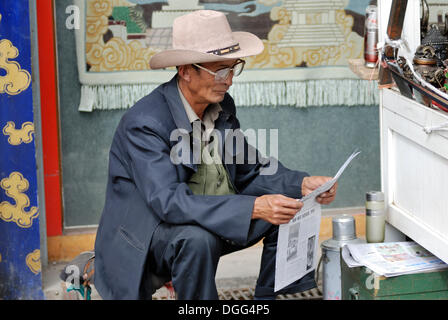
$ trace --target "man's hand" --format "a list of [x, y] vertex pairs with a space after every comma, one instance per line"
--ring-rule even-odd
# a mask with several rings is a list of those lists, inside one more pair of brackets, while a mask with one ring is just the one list
[[288, 223], [303, 206], [303, 203], [291, 198], [281, 195], [264, 195], [256, 198], [254, 206], [252, 215], [252, 219], [262, 219], [272, 224], [277, 225]]
[[[308, 177], [305, 177], [302, 182], [302, 196], [306, 196], [314, 190], [323, 184], [332, 179], [331, 177], [319, 176], [312, 176]], [[321, 204], [327, 205], [331, 203], [335, 199], [336, 193], [338, 187], [338, 183], [336, 182], [331, 189], [323, 193], [316, 197], [316, 201]]]

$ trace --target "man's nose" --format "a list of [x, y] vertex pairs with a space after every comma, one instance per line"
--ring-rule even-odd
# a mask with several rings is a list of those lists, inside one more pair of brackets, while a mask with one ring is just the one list
[[233, 77], [234, 75], [233, 70], [231, 70], [226, 80], [225, 79], [225, 84], [229, 86], [230, 87], [233, 83]]

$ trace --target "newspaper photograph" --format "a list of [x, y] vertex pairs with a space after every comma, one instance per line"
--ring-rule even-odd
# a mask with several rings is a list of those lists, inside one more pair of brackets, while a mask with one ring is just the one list
[[347, 244], [342, 250], [342, 256], [349, 267], [366, 266], [374, 272], [379, 275], [390, 277], [421, 272], [448, 268], [448, 265], [418, 244], [412, 241], [406, 242], [369, 243], [365, 244]]
[[314, 269], [316, 263], [318, 251], [318, 237], [320, 228], [321, 212], [321, 205], [313, 199], [307, 201], [301, 211], [287, 224], [280, 225], [277, 246], [276, 268], [275, 283], [274, 290], [277, 291], [283, 288], [302, 277]]
[[361, 152], [355, 151], [349, 157], [341, 167], [333, 178], [306, 196], [299, 200], [303, 202], [303, 207], [290, 222], [279, 226], [277, 246], [275, 280], [274, 291], [278, 291], [297, 280], [298, 280], [308, 273], [315, 269], [317, 262], [318, 246], [321, 216], [321, 205], [316, 201], [316, 197], [332, 188], [352, 160]]

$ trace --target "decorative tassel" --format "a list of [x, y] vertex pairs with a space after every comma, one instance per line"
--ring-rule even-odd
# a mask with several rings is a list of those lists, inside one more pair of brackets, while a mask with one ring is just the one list
[[[238, 107], [251, 106], [266, 106], [271, 107], [282, 106], [301, 107], [324, 106], [338, 106], [379, 105], [379, 96], [375, 81], [352, 79], [326, 79], [324, 80], [290, 81], [285, 81], [234, 83], [229, 92]], [[78, 111], [90, 112], [94, 110], [105, 110], [126, 109], [131, 107], [139, 100], [155, 89], [160, 84], [137, 84], [133, 85], [83, 85], [81, 91], [81, 100]]]

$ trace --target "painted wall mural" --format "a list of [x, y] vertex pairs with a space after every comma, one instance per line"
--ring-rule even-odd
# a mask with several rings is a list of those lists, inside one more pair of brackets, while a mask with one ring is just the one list
[[[286, 68], [337, 65], [346, 65], [349, 58], [361, 58], [363, 47], [362, 29], [363, 14], [349, 9], [355, 9], [354, 4], [347, 0], [303, 1], [291, 0], [226, 1], [143, 0], [88, 0], [86, 10], [86, 66], [89, 72], [133, 70], [149, 70], [149, 57], [158, 52], [171, 46], [171, 28], [174, 19], [179, 16], [200, 9], [220, 10], [226, 13], [233, 30], [242, 30], [251, 32], [257, 35], [263, 40], [266, 49], [262, 54], [256, 57], [247, 58], [247, 68]], [[366, 1], [358, 0], [367, 6]]]
[[[135, 0], [74, 0], [82, 15], [81, 27], [76, 33], [79, 77], [82, 85], [80, 111], [91, 111], [95, 109], [110, 109], [127, 108], [157, 85], [170, 79], [174, 73], [175, 68], [168, 68], [164, 71], [150, 71], [149, 59], [156, 53], [171, 47], [173, 21], [177, 17], [201, 9], [219, 10], [225, 13], [233, 30], [252, 32], [262, 39], [265, 49], [260, 55], [246, 58], [246, 71], [235, 82], [231, 89], [238, 105], [248, 106], [259, 105], [272, 106], [273, 101], [297, 107], [331, 105], [332, 101], [356, 105], [374, 104], [378, 102], [371, 85], [361, 81], [343, 82], [347, 79], [360, 80], [348, 69], [348, 60], [363, 58], [363, 34], [365, 11], [371, 0], [325, 0], [319, 1], [301, 0]], [[326, 92], [318, 88], [326, 82], [312, 82], [329, 79], [339, 80], [326, 85], [333, 87]], [[299, 97], [306, 91], [310, 97]], [[272, 99], [271, 92], [281, 97]]]
[[34, 140], [34, 125], [33, 98], [31, 70], [31, 30], [29, 20], [30, 14], [27, 1], [3, 0], [0, 3], [0, 158], [0, 299], [43, 299], [41, 272], [39, 216], [39, 209], [37, 193], [36, 152]]

